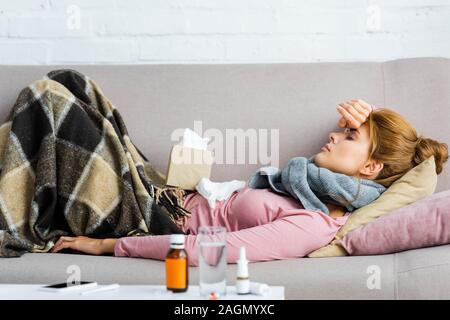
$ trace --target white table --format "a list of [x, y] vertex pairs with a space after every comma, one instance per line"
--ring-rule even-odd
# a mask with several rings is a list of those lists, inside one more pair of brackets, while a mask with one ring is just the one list
[[[0, 284], [0, 300], [206, 300], [207, 298], [200, 297], [198, 285], [190, 285], [187, 292], [181, 293], [174, 293], [167, 290], [165, 286], [161, 285], [122, 285], [117, 290], [101, 292], [81, 296], [80, 291], [63, 293], [42, 291], [39, 289], [44, 285], [34, 284]], [[220, 297], [220, 300], [284, 300], [284, 286], [270, 286], [270, 292], [264, 296], [251, 294], [245, 295], [240, 295], [236, 294], [235, 286], [227, 286], [227, 295]], [[103, 285], [98, 285], [99, 289]]]

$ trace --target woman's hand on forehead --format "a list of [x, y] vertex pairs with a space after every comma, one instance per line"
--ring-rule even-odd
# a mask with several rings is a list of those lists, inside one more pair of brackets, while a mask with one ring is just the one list
[[356, 129], [360, 127], [367, 119], [372, 111], [372, 106], [368, 103], [360, 99], [355, 99], [346, 102], [340, 103], [337, 107], [337, 111], [340, 113], [341, 117], [338, 122], [338, 126], [342, 128], [352, 128]]

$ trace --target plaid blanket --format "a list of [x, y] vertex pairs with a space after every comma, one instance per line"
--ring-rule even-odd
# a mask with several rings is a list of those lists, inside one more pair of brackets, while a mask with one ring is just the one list
[[182, 207], [182, 198], [187, 191], [164, 185], [165, 179], [164, 175], [152, 167], [147, 159], [131, 141], [122, 117], [93, 80], [75, 70], [55, 70], [22, 90], [8, 116], [0, 128], [0, 256], [5, 257], [19, 256], [26, 252], [48, 252], [61, 235], [84, 235], [98, 238], [183, 233], [180, 228], [185, 222], [190, 213]]

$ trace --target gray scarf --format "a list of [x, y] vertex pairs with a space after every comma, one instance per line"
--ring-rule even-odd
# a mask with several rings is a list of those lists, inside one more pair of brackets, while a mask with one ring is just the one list
[[291, 159], [286, 167], [281, 170], [275, 167], [262, 167], [249, 178], [248, 182], [248, 186], [255, 189], [270, 188], [276, 192], [290, 196], [300, 201], [304, 208], [313, 211], [320, 211], [328, 215], [329, 211], [325, 203], [329, 203], [345, 207], [349, 211], [351, 212], [370, 203], [379, 197], [386, 189], [383, 185], [377, 183], [371, 180], [358, 178], [335, 172], [325, 168], [319, 167], [314, 163], [314, 156], [308, 159], [304, 157], [296, 157]]

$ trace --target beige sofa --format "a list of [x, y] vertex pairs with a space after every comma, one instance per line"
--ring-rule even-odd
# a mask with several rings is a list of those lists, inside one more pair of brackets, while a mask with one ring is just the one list
[[[196, 120], [202, 121], [203, 132], [209, 128], [226, 129], [279, 129], [280, 167], [294, 156], [316, 154], [327, 139], [329, 132], [336, 128], [337, 114], [335, 110], [336, 103], [353, 98], [360, 98], [375, 104], [389, 106], [406, 116], [421, 133], [450, 144], [450, 60], [441, 58], [419, 58], [376, 63], [244, 64], [218, 65], [70, 66], [95, 79], [123, 115], [133, 141], [158, 169], [165, 173], [172, 142], [169, 137], [175, 128], [193, 127]], [[251, 280], [285, 286], [286, 299], [450, 299], [450, 245], [408, 251], [389, 255], [328, 258], [303, 258], [249, 264]], [[64, 254], [25, 254], [22, 258], [0, 259], [0, 283], [51, 283], [66, 280], [66, 266], [73, 264], [80, 265], [83, 278], [107, 283], [116, 282], [124, 284], [164, 284], [164, 262], [151, 260]], [[0, 66], [0, 116], [3, 120], [15, 100], [21, 88], [59, 66]], [[212, 180], [246, 179], [260, 164], [250, 164], [216, 164], [213, 169]], [[372, 266], [380, 268], [381, 288], [370, 289], [367, 284]], [[439, 177], [437, 192], [450, 188], [450, 169], [446, 168]], [[228, 284], [234, 284], [236, 265], [228, 265]], [[190, 268], [190, 284], [198, 284], [198, 268]]]

